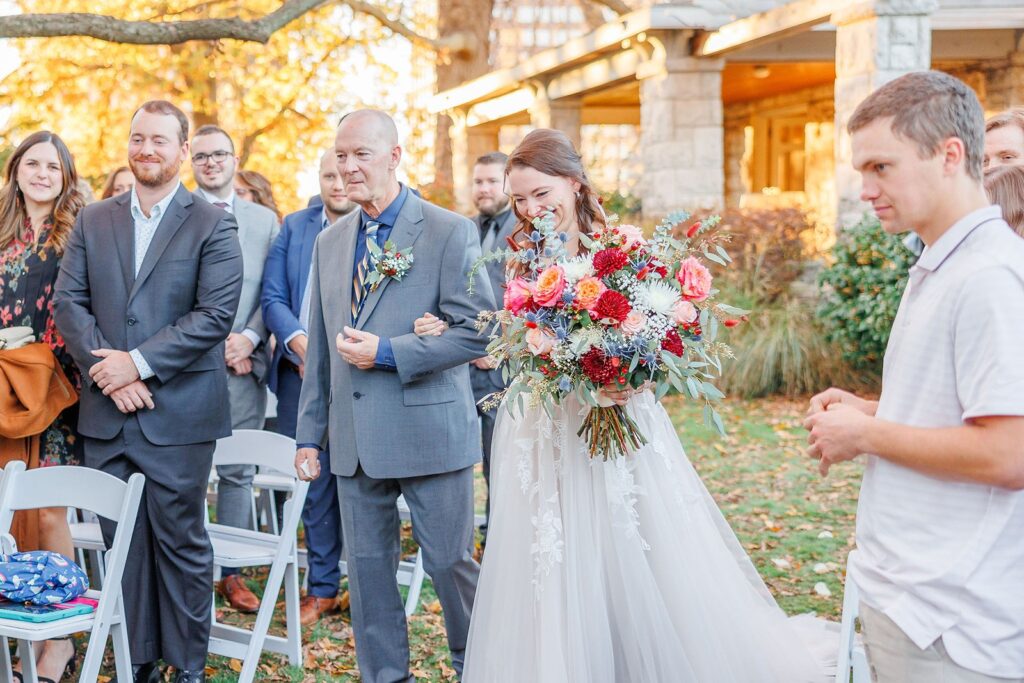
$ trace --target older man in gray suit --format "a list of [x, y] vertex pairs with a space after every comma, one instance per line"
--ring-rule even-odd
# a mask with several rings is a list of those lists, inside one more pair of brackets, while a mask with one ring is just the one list
[[[158, 680], [157, 659], [175, 666], [179, 683], [203, 682], [210, 626], [213, 553], [205, 528], [205, 496], [215, 441], [231, 431], [223, 344], [236, 313], [242, 282], [242, 259], [234, 218], [184, 189], [178, 176], [188, 150], [188, 123], [182, 111], [167, 101], [145, 103], [132, 118], [128, 158], [137, 182], [133, 191], [83, 208], [65, 250], [54, 298], [56, 324], [83, 375], [79, 429], [84, 437], [85, 464], [126, 480], [132, 473], [143, 472], [146, 483], [124, 579], [125, 608], [136, 680]], [[112, 541], [113, 524], [103, 524], [104, 537]]]
[[[233, 429], [262, 429], [265, 421], [269, 359], [267, 348], [269, 333], [263, 321], [260, 305], [261, 282], [267, 255], [279, 229], [277, 218], [269, 209], [235, 196], [233, 181], [238, 161], [231, 138], [224, 130], [214, 125], [203, 125], [193, 135], [191, 154], [193, 172], [198, 188], [196, 194], [235, 217], [244, 263], [244, 277], [240, 301], [231, 331], [226, 341], [225, 352]], [[218, 524], [251, 529], [252, 481], [256, 468], [247, 464], [217, 467], [219, 479], [216, 513]], [[246, 612], [257, 612], [260, 600], [247, 588], [236, 568], [224, 568], [218, 590], [233, 608]]]
[[[375, 683], [411, 681], [404, 609], [395, 578], [399, 560], [399, 519], [395, 500], [403, 493], [412, 513], [413, 534], [424, 553], [424, 564], [443, 607], [453, 665], [461, 671], [479, 567], [472, 557], [473, 515], [473, 465], [480, 460], [480, 440], [467, 363], [484, 355], [487, 340], [475, 332], [476, 313], [494, 307], [489, 283], [482, 277], [469, 294], [468, 271], [480, 253], [478, 232], [470, 221], [420, 199], [395, 178], [402, 152], [393, 120], [381, 111], [361, 110], [347, 115], [339, 125], [334, 148], [348, 197], [362, 208], [320, 234], [314, 250], [309, 311], [309, 339], [298, 421], [296, 466], [303, 479], [319, 476], [318, 449], [330, 439], [331, 471], [337, 478], [348, 564], [357, 657], [363, 679]], [[387, 252], [412, 248], [413, 266], [402, 275], [370, 284], [376, 263], [366, 243], [372, 239]], [[412, 322], [427, 311], [445, 320], [450, 328], [443, 336], [416, 336]]]

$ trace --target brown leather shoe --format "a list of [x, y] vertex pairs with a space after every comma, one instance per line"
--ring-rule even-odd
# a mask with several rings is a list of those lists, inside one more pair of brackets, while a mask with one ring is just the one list
[[219, 582], [218, 593], [226, 599], [230, 606], [242, 612], [253, 613], [258, 611], [260, 602], [256, 595], [245, 585], [243, 577], [239, 573], [224, 578]]
[[324, 598], [307, 595], [301, 599], [299, 607], [300, 609], [300, 624], [303, 626], [309, 626], [316, 623], [324, 614], [328, 614], [340, 611], [337, 598], [336, 597]]

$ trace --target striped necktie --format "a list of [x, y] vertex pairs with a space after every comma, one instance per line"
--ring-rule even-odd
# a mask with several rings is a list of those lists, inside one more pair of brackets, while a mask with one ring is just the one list
[[363, 256], [358, 265], [353, 280], [352, 315], [353, 322], [357, 319], [367, 296], [368, 292], [365, 282], [372, 260], [369, 247], [370, 240], [376, 241], [376, 237], [380, 224], [375, 221], [369, 221], [364, 225], [365, 235], [365, 248]]

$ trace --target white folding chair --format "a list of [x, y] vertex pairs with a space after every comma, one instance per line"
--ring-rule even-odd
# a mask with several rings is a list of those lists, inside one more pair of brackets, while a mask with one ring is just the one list
[[857, 637], [855, 625], [859, 610], [859, 596], [855, 581], [851, 575], [850, 559], [856, 551], [851, 551], [847, 559], [847, 571], [844, 589], [843, 608], [835, 683], [870, 683], [870, 672], [863, 642]]
[[[93, 588], [99, 589], [103, 586], [104, 574], [104, 556], [106, 549], [102, 536], [101, 528], [97, 517], [89, 511], [81, 511], [68, 507], [68, 520], [73, 546], [76, 550], [79, 565], [84, 569], [89, 566], [90, 581]], [[88, 555], [88, 565], [86, 561]]]
[[[408, 588], [405, 604], [405, 613], [407, 617], [412, 616], [417, 610], [425, 574], [421, 549], [417, 549], [414, 561], [401, 560], [396, 574], [397, 583]], [[303, 577], [303, 588], [307, 588], [308, 580], [308, 557], [306, 549], [299, 549], [299, 567], [305, 571]], [[411, 522], [411, 514], [403, 495], [398, 497], [397, 504], [400, 520]], [[340, 560], [339, 565], [342, 576], [348, 576], [346, 560]]]
[[[212, 653], [243, 660], [239, 678], [240, 683], [250, 683], [255, 674], [263, 650], [286, 654], [293, 666], [302, 666], [298, 576], [297, 529], [309, 482], [298, 481], [294, 469], [295, 441], [275, 433], [258, 430], [235, 430], [231, 436], [218, 441], [214, 455], [214, 465], [250, 464], [291, 478], [293, 486], [284, 505], [284, 518], [279, 535], [214, 524], [208, 525], [217, 567], [236, 567], [269, 566], [269, 574], [254, 626], [251, 631], [217, 621], [214, 608], [209, 650]], [[267, 633], [282, 582], [285, 589], [285, 605], [287, 637], [271, 636]]]
[[88, 468], [56, 466], [25, 471], [24, 463], [12, 462], [6, 466], [0, 492], [0, 531], [6, 535], [5, 552], [12, 551], [13, 541], [9, 533], [14, 511], [52, 507], [72, 507], [88, 510], [117, 523], [113, 542], [105, 557], [106, 586], [101, 590], [89, 590], [85, 596], [99, 601], [93, 613], [42, 623], [0, 619], [0, 680], [9, 681], [13, 679], [8, 647], [8, 637], [18, 641], [23, 676], [28, 683], [39, 683], [32, 643], [89, 631], [89, 641], [79, 681], [95, 681], [98, 677], [108, 634], [112, 637], [116, 670], [119, 680], [131, 680], [132, 671], [127, 630], [123, 620], [122, 579], [145, 481], [143, 474], [133, 474], [126, 483], [108, 474]]

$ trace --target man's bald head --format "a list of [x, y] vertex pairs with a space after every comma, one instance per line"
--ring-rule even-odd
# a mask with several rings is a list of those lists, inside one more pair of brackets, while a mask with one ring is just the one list
[[320, 159], [320, 171], [322, 174], [325, 170], [336, 168], [336, 154], [334, 148], [328, 148], [323, 154]]
[[373, 109], [363, 109], [351, 112], [342, 117], [339, 123], [339, 130], [344, 126], [358, 126], [363, 130], [371, 131], [390, 147], [398, 146], [399, 142], [397, 126], [391, 116], [382, 111]]
[[402, 152], [398, 142], [398, 133], [393, 119], [385, 113], [377, 110], [364, 109], [352, 112], [343, 117], [336, 132], [335, 149], [337, 168], [344, 182], [348, 198], [358, 204], [372, 217], [376, 217], [398, 194], [401, 188], [396, 175]]

